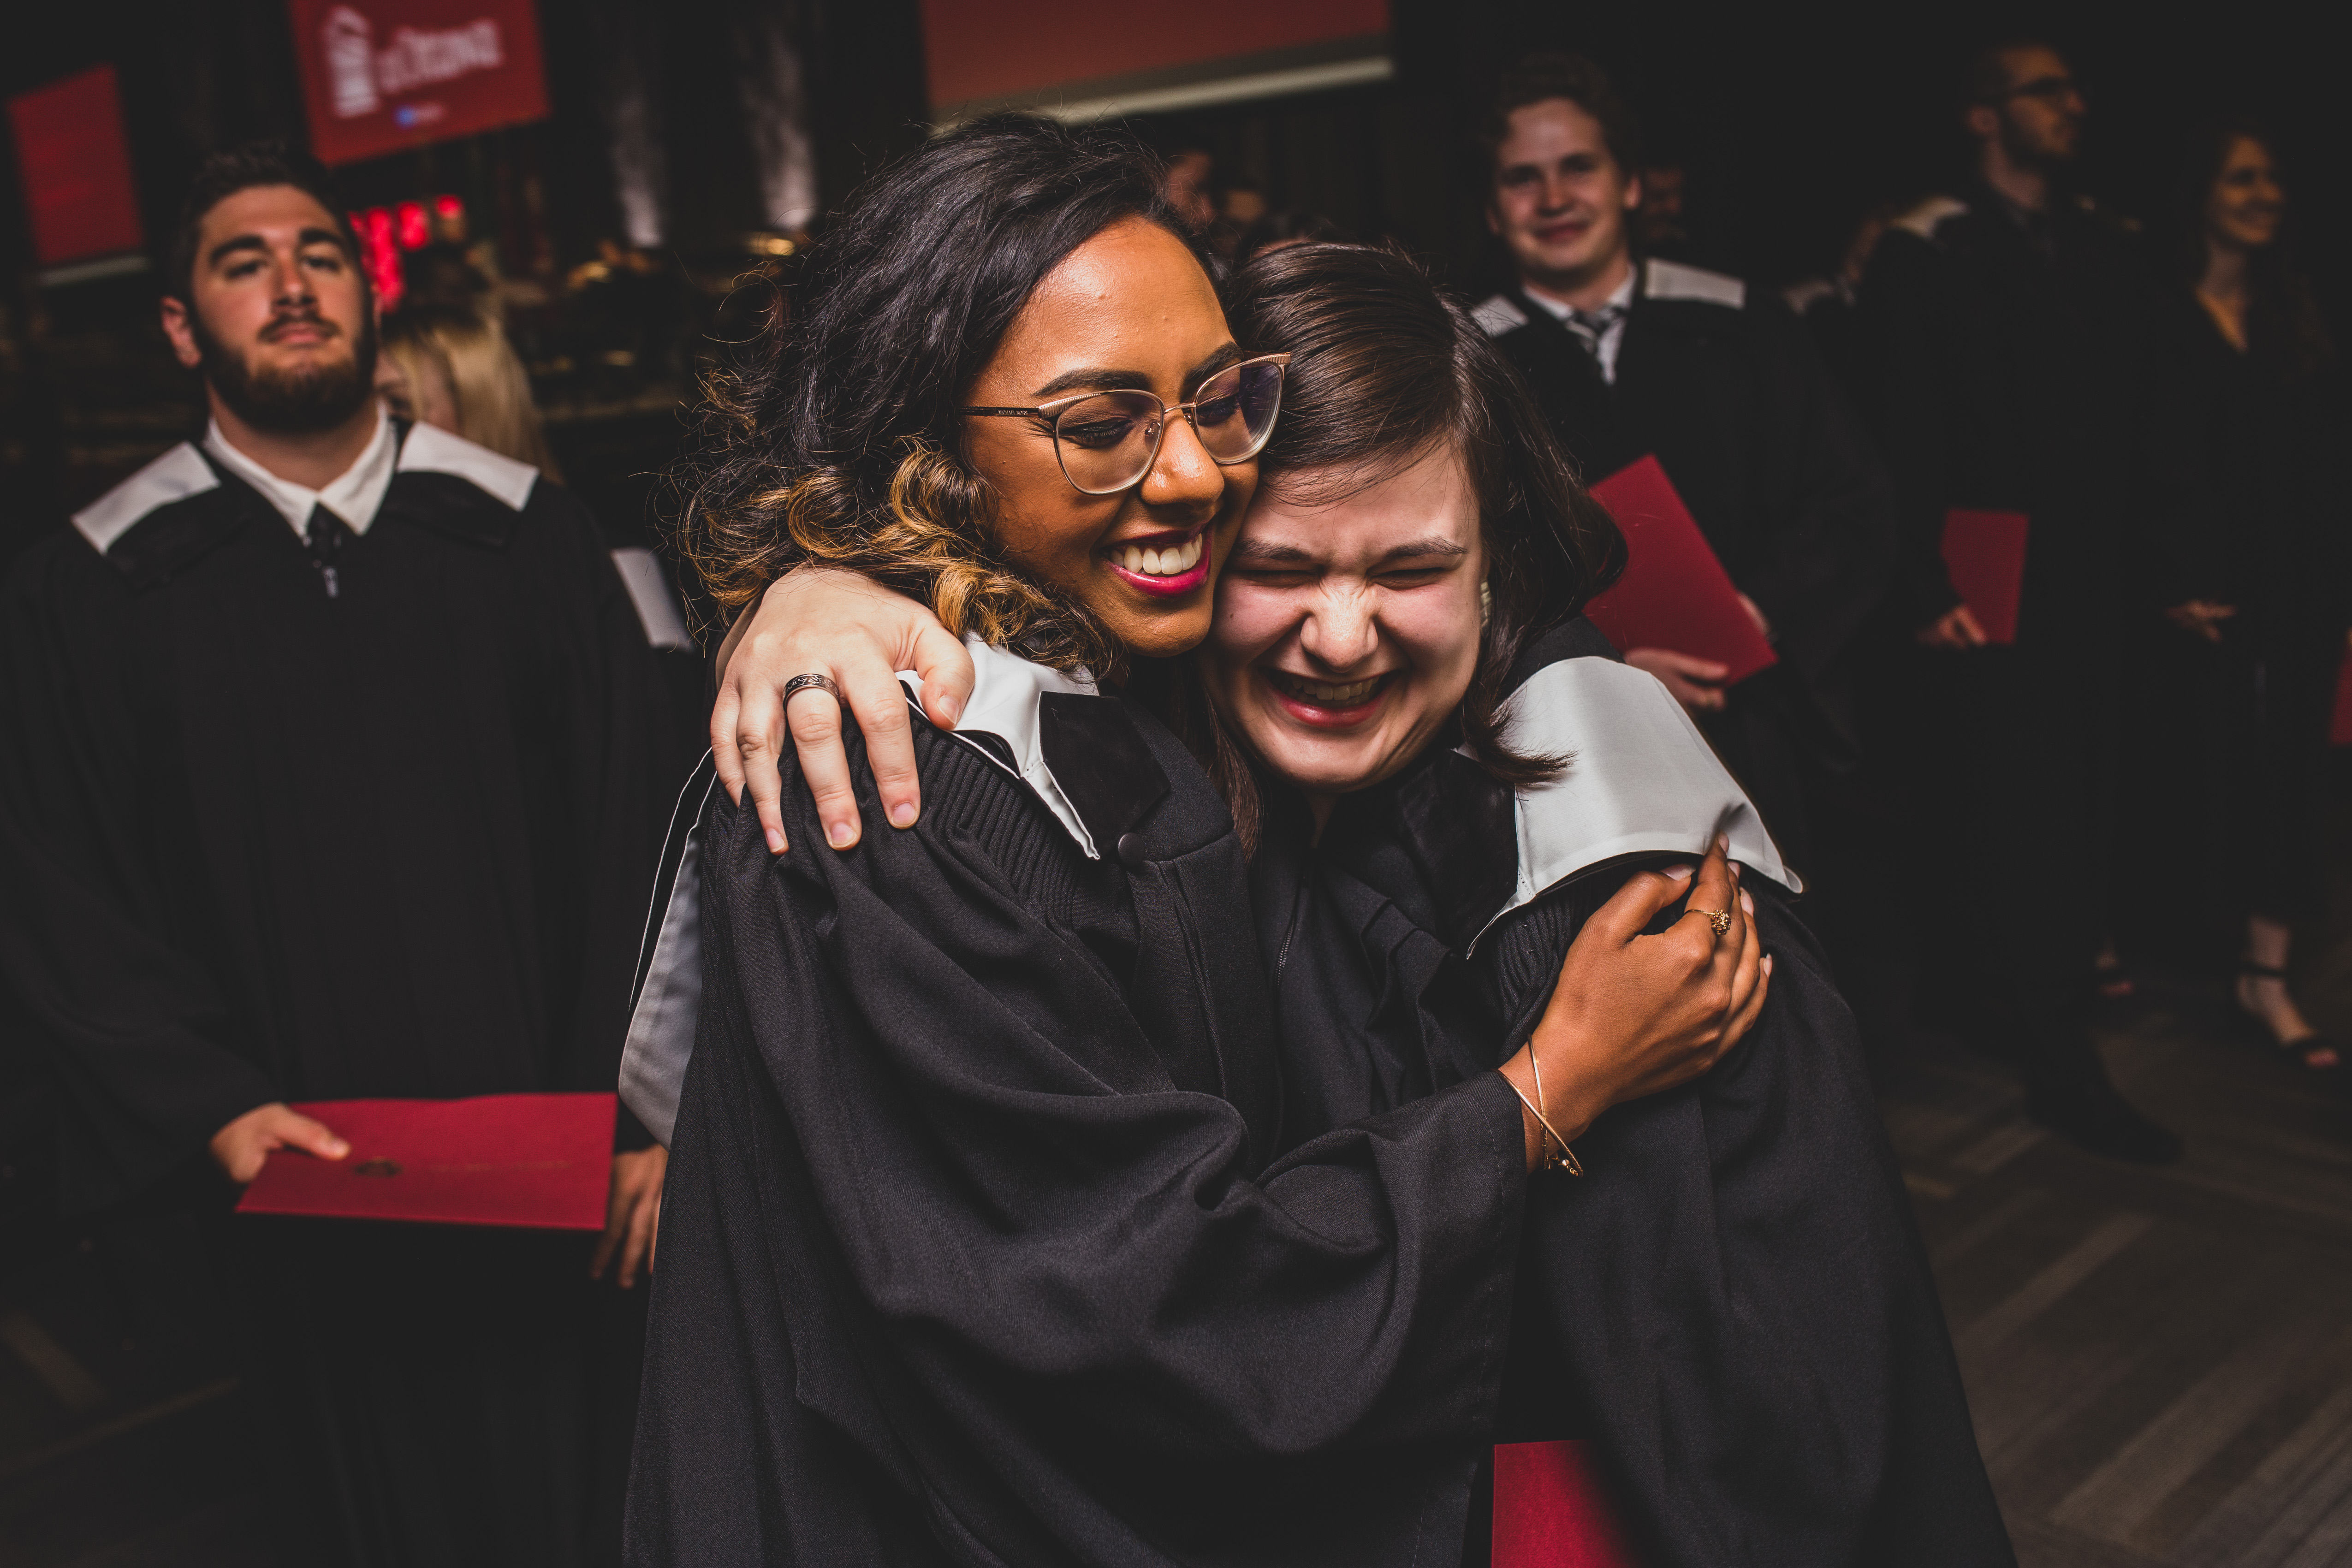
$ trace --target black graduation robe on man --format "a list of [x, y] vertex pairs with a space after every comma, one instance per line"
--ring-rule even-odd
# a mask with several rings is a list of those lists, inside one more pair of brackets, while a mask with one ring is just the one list
[[[637, 611], [583, 508], [530, 469], [426, 426], [404, 431], [381, 503], [363, 532], [341, 528], [331, 597], [322, 563], [260, 492], [196, 445], [178, 446], [24, 558], [9, 584], [0, 781], [12, 826], [5, 962], [61, 1085], [67, 1200], [86, 1206], [136, 1194], [195, 1161], [220, 1126], [265, 1101], [608, 1089], [625, 1029], [628, 982], [660, 832], [662, 700]], [[358, 1562], [572, 1562], [585, 1529], [587, 1406], [597, 1310], [585, 1280], [587, 1237], [249, 1219], [224, 1224], [224, 1274], [236, 1284], [290, 1453], [324, 1508], [315, 1550]]]
[[[1980, 184], [1924, 204], [1889, 226], [1864, 278], [1862, 304], [1876, 342], [1880, 378], [1876, 422], [1895, 481], [1902, 524], [1901, 562], [1888, 604], [1901, 687], [1885, 697], [1890, 732], [1904, 738], [1923, 816], [1948, 836], [1949, 898], [1928, 900], [1923, 951], [1960, 955], [1945, 992], [1993, 1028], [2039, 1092], [2074, 1098], [2105, 1089], [2084, 1024], [2105, 910], [2102, 885], [2112, 844], [2115, 743], [2124, 659], [2125, 542], [2158, 318], [2151, 279], [2132, 227], [2084, 198], [2054, 197], [2047, 212], [2027, 213]], [[1957, 652], [1911, 649], [1908, 637], [1959, 604], [1939, 552], [1948, 511], [1955, 508], [2025, 513], [2030, 530], [2015, 645]], [[2019, 895], [2062, 866], [2087, 869], [2094, 895], [2047, 899]]]

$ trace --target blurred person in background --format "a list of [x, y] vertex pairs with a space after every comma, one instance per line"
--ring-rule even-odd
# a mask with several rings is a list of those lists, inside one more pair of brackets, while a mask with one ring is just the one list
[[1245, 258], [1247, 237], [1260, 223], [1270, 216], [1270, 205], [1263, 192], [1248, 184], [1233, 184], [1219, 192], [1216, 202], [1218, 216], [1209, 234], [1209, 247], [1227, 264], [1236, 266]]
[[2323, 915], [2326, 737], [2348, 619], [2344, 407], [2333, 344], [2294, 249], [2290, 202], [2269, 132], [2247, 121], [2223, 120], [2194, 132], [2168, 226], [2170, 284], [2155, 359], [2137, 579], [2155, 611], [2138, 623], [2127, 843], [2177, 843], [2184, 852], [2164, 857], [2166, 887], [2194, 889], [2200, 911], [2221, 911], [2241, 947], [2234, 999], [2281, 1050], [2313, 1068], [2341, 1074], [2344, 1047], [2322, 1036], [2300, 1011], [2286, 984], [2293, 933]]
[[278, 1485], [271, 1522], [291, 1561], [380, 1564], [562, 1564], [614, 1560], [645, 1292], [620, 1298], [593, 1277], [645, 1270], [666, 1157], [625, 1114], [616, 1136], [606, 1235], [231, 1216], [229, 1205], [271, 1159], [342, 1159], [348, 1144], [289, 1101], [610, 1089], [670, 789], [654, 760], [667, 715], [637, 614], [583, 508], [531, 468], [431, 426], [390, 420], [373, 394], [377, 310], [341, 209], [319, 166], [266, 143], [214, 155], [198, 171], [165, 261], [163, 325], [182, 364], [201, 374], [211, 419], [201, 441], [177, 445], [27, 552], [9, 579], [0, 681], [0, 973], [24, 1001], [60, 1088], [61, 1197], [69, 1213], [129, 1201], [182, 1203], [205, 1225], [262, 1409], [254, 1463]]
[[1164, 193], [1169, 205], [1187, 230], [1196, 237], [1208, 236], [1221, 216], [1213, 192], [1214, 163], [1213, 153], [1196, 145], [1179, 146], [1167, 155]]
[[535, 468], [552, 480], [562, 478], [547, 447], [541, 416], [533, 399], [528, 373], [497, 323], [473, 310], [408, 307], [384, 323], [376, 383], [394, 417], [429, 424], [461, 436], [481, 447]]
[[1871, 258], [1892, 219], [1900, 209], [1895, 203], [1875, 203], [1852, 222], [1833, 266], [1827, 273], [1802, 279], [1781, 291], [1785, 302], [1803, 321], [1822, 358], [1853, 406], [1868, 420], [1875, 401], [1869, 334], [1859, 308], [1860, 291]]
[[1265, 214], [1242, 235], [1235, 256], [1237, 266], [1265, 253], [1296, 245], [1338, 240], [1343, 237], [1337, 226], [1320, 215], [1277, 209]]
[[1633, 222], [1644, 199], [1638, 128], [1603, 71], [1578, 56], [1530, 57], [1506, 74], [1480, 136], [1488, 159], [1487, 224], [1509, 252], [1515, 280], [1478, 307], [1475, 316], [1523, 373], [1589, 484], [1654, 455], [1782, 662], [1728, 689], [1723, 665], [1676, 648], [1632, 647], [1625, 659], [1658, 677], [1692, 714], [1757, 804], [1783, 854], [1813, 887], [1813, 915], [1875, 1045], [1887, 1031], [1852, 937], [1868, 920], [1839, 911], [1869, 861], [1842, 833], [1875, 820], [1856, 800], [1860, 765], [1843, 658], [1850, 640], [1874, 606], [1891, 564], [1895, 524], [1889, 482], [1799, 322], [1780, 300], [1732, 277], [1640, 253]]
[[1635, 216], [1636, 242], [1644, 256], [1684, 258], [1691, 244], [1686, 208], [1688, 173], [1681, 159], [1653, 157], [1638, 172], [1642, 195]]
[[[375, 381], [392, 417], [433, 426], [537, 469], [557, 483], [562, 478], [548, 445], [526, 368], [498, 322], [469, 309], [420, 309], [411, 304], [384, 321]], [[625, 519], [597, 519], [667, 688], [674, 740], [663, 749], [663, 765], [683, 776], [704, 748], [699, 714], [706, 685], [699, 648], [689, 629], [688, 611], [668, 571], [655, 552], [625, 531]]]
[[[1897, 482], [1904, 540], [1889, 612], [1912, 647], [1885, 704], [1924, 816], [1954, 837], [1952, 895], [1922, 910], [1923, 950], [1953, 959], [1922, 978], [1931, 998], [1985, 1049], [2018, 1066], [2034, 1118], [2094, 1153], [2149, 1163], [2179, 1158], [2179, 1140], [2139, 1113], [2114, 1087], [2090, 1037], [2114, 815], [2114, 748], [2124, 675], [2124, 535], [2158, 310], [2135, 226], [2072, 190], [2087, 107], [2065, 58], [2043, 41], [2017, 38], [1981, 49], [1966, 63], [1959, 120], [1973, 145], [1970, 178], [1895, 219], [1875, 247], [1862, 295], [1878, 346], [1878, 428]], [[1941, 551], [1948, 513], [1957, 509], [2020, 513], [2028, 519], [2021, 613], [2012, 646], [1989, 646], [1984, 624], [1953, 584]], [[2059, 898], [2026, 895], [2057, 866], [2093, 867], [2091, 893]]]

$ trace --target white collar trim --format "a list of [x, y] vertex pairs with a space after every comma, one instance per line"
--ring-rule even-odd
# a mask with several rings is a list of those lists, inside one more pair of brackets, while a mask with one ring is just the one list
[[539, 478], [538, 468], [491, 450], [442, 428], [420, 422], [412, 427], [398, 455], [398, 472], [431, 471], [463, 479], [517, 511], [525, 506]]
[[[961, 739], [976, 731], [1003, 740], [1016, 763], [1010, 771], [1039, 796], [1090, 858], [1100, 859], [1100, 851], [1078, 814], [1054, 779], [1043, 755], [1039, 707], [1042, 697], [1049, 692], [1099, 697], [1099, 689], [1084, 671], [1072, 677], [967, 636], [964, 642], [974, 662], [976, 685], [951, 737]], [[977, 753], [1003, 769], [1003, 760], [985, 747], [966, 741]], [[913, 671], [899, 673], [910, 689], [919, 690], [920, 678]]]
[[1650, 853], [1702, 856], [1718, 831], [1729, 837], [1731, 858], [1797, 892], [1803, 883], [1784, 863], [1759, 813], [1681, 706], [1653, 675], [1607, 658], [1585, 657], [1563, 659], [1537, 671], [1504, 705], [1505, 738], [1521, 754], [1568, 755], [1570, 763], [1560, 779], [1517, 793], [1515, 809], [1518, 867], [1513, 896], [1470, 943], [1472, 949], [1500, 919], [1581, 872], [1622, 855]]
[[193, 444], [184, 441], [174, 446], [71, 518], [74, 527], [101, 555], [131, 527], [160, 508], [219, 487], [219, 478]]

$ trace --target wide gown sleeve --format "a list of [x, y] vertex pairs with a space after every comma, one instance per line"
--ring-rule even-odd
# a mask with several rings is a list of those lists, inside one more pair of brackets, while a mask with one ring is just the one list
[[[1605, 1113], [1578, 1143], [1585, 1180], [1531, 1193], [1524, 1263], [1623, 1500], [1658, 1563], [1788, 1565], [1897, 1563], [1929, 1568], [2005, 1568], [2015, 1561], [1977, 1447], [1937, 1292], [1869, 1089], [1854, 1026], [1815, 942], [1767, 879], [1749, 877], [1762, 944], [1777, 960], [1769, 997], [1756, 1027], [1703, 1079]], [[1539, 1013], [1576, 927], [1610, 889], [1591, 886], [1535, 904], [1491, 949], [1502, 991], [1524, 1029]]]
[[203, 963], [174, 939], [150, 838], [168, 815], [142, 793], [142, 750], [169, 731], [133, 700], [131, 669], [142, 647], [126, 591], [79, 538], [65, 535], [38, 545], [19, 566], [7, 589], [5, 670], [0, 670], [0, 969], [32, 1018], [35, 1047], [58, 1076], [71, 1121], [62, 1146], [68, 1205], [82, 1208], [122, 1198], [205, 1146], [213, 1133], [236, 1116], [280, 1096], [269, 1079], [229, 1037], [226, 1005]]
[[[761, 1474], [760, 1554], [800, 1562], [783, 1538], [841, 1503], [796, 1490], [824, 1460], [794, 1438], [813, 1414], [931, 1506], [941, 1540], [970, 1536], [1009, 1562], [1410, 1563], [1414, 1551], [1458, 1550], [1467, 1466], [1492, 1415], [1524, 1183], [1517, 1100], [1494, 1074], [1248, 1169], [1243, 1116], [1220, 1097], [1174, 1089], [1108, 963], [1040, 910], [1056, 900], [1047, 876], [1016, 894], [1005, 868], [1021, 854], [979, 814], [960, 817], [926, 754], [926, 814], [913, 830], [888, 829], [859, 770], [867, 832], [854, 852], [803, 851], [824, 838], [796, 779], [784, 791], [793, 853], [771, 858], [751, 811], [714, 799], [704, 885], [705, 999], [677, 1126], [660, 1283], [726, 1279], [730, 1304], [658, 1294], [632, 1527], [685, 1552], [707, 1468], [748, 1441], [781, 1457]], [[1450, 1515], [1413, 1491], [1430, 1456], [1456, 1480]], [[749, 1561], [752, 1548], [698, 1535], [691, 1551]], [[1004, 779], [998, 810], [1039, 809]], [[1333, 1468], [1349, 1474], [1349, 1507], [1331, 1507]], [[1189, 1536], [1223, 1543], [1194, 1558], [1170, 1545]], [[1207, 939], [1252, 943], [1247, 924]]]

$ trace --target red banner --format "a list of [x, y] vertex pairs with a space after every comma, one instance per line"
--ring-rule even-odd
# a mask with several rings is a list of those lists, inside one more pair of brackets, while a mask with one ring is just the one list
[[141, 247], [144, 243], [112, 66], [103, 66], [11, 100], [9, 109], [37, 260], [44, 266]]
[[536, 10], [530, 0], [289, 0], [314, 153], [328, 164], [345, 163], [546, 117], [548, 110]]
[[1289, 0], [1272, 5], [1262, 0], [1193, 0], [1181, 11], [1181, 25], [1102, 25], [1101, 15], [1048, 0], [922, 0], [921, 7], [930, 98], [935, 110], [994, 100], [1056, 86], [1112, 81], [1130, 86], [1169, 72], [1387, 32], [1390, 24], [1387, 0]]

